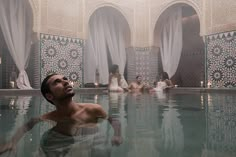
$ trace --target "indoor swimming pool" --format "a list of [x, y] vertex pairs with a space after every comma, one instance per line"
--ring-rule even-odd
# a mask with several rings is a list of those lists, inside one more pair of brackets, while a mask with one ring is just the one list
[[[223, 157], [236, 157], [236, 99], [235, 94], [231, 93], [182, 93], [160, 93], [146, 93], [125, 93], [93, 94], [82, 94], [76, 93], [73, 99], [76, 101], [90, 103], [98, 103], [106, 110], [111, 117], [115, 119], [120, 125], [120, 136], [121, 144], [111, 144], [114, 137], [114, 130], [106, 120], [99, 122], [96, 129], [91, 128], [83, 130], [83, 135], [69, 136], [54, 133], [51, 129], [53, 126], [53, 122], [42, 122], [36, 125], [28, 132], [21, 137], [15, 146], [15, 150], [2, 153], [0, 157], [11, 156], [23, 157], [40, 156], [61, 156], [112, 157]], [[32, 118], [43, 114], [54, 109], [53, 106], [48, 103], [40, 96], [20, 95], [22, 96], [1, 96], [0, 101], [0, 150], [9, 139], [18, 133], [17, 129]]]

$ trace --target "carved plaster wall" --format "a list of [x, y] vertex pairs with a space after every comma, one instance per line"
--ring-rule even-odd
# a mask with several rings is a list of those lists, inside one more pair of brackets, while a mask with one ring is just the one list
[[33, 17], [33, 30], [34, 32], [38, 32], [40, 31], [39, 27], [40, 23], [39, 19], [40, 15], [40, 0], [29, 0], [30, 3], [32, 7]]
[[229, 0], [225, 1], [221, 0], [208, 0], [203, 2], [205, 2], [205, 8], [204, 12], [205, 16], [205, 20], [206, 26], [205, 24], [206, 30], [206, 34], [212, 34], [229, 31], [235, 30], [236, 26], [236, 1], [234, 0]]
[[83, 14], [84, 12], [83, 7], [84, 9], [83, 1], [79, 0], [69, 0], [71, 1], [62, 0], [52, 1], [48, 0], [29, 0], [31, 4], [33, 10], [34, 18], [34, 25], [33, 30], [38, 33], [46, 33], [51, 34], [62, 35], [72, 37], [83, 37], [84, 30], [83, 29]]
[[40, 33], [45, 33], [69, 36], [85, 39], [87, 35], [87, 27], [89, 19], [93, 12], [100, 7], [105, 6], [110, 6], [115, 8], [123, 14], [129, 25], [131, 31], [132, 45], [134, 46], [143, 47], [152, 45], [153, 41], [153, 32], [160, 16], [167, 8], [175, 4], [180, 3], [187, 4], [194, 8], [198, 15], [200, 20], [200, 28], [201, 26], [200, 34], [201, 36], [210, 34], [235, 30], [236, 26], [236, 0], [230, 0], [225, 1], [221, 0], [131, 0], [127, 1], [123, 0], [69, 0], [71, 1], [63, 0], [52, 1], [48, 0], [29, 0], [32, 6], [34, 17], [34, 24], [33, 31]]

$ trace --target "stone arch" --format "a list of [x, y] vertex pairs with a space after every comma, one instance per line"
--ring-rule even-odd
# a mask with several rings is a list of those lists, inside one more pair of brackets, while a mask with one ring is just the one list
[[183, 46], [180, 59], [177, 70], [175, 74], [172, 78], [174, 82], [183, 87], [200, 87], [200, 82], [205, 79], [205, 59], [204, 61], [205, 53], [205, 48], [203, 40], [200, 32], [201, 30], [201, 14], [199, 17], [199, 12], [193, 6], [188, 4], [183, 1], [177, 1], [179, 2], [174, 2], [168, 5], [162, 9], [154, 28], [153, 35], [153, 44], [158, 47], [159, 47], [161, 39], [160, 37], [162, 25], [165, 23], [165, 19], [168, 15], [170, 10], [177, 6], [182, 7], [183, 11]]
[[[129, 19], [127, 13], [126, 15], [125, 11], [121, 10], [123, 9], [111, 3], [102, 3], [104, 4], [100, 4], [95, 7], [89, 11], [88, 10], [88, 15], [85, 22], [85, 28], [87, 29], [89, 25], [89, 21], [91, 17], [93, 14], [94, 13], [99, 9], [103, 8], [104, 7], [110, 7], [114, 9], [120, 13], [126, 21], [128, 25], [130, 33], [130, 42], [134, 40], [132, 40], [133, 36], [132, 34], [134, 33], [130, 30], [132, 30], [132, 26], [129, 20], [127, 19]], [[88, 30], [86, 30], [86, 39], [87, 37]]]
[[160, 27], [157, 25], [159, 25], [159, 21], [161, 16], [166, 10], [172, 6], [180, 4], [184, 4], [188, 5], [193, 8], [196, 12], [198, 16], [200, 24], [200, 36], [203, 36], [203, 31], [204, 33], [203, 27], [203, 23], [202, 12], [199, 6], [194, 2], [190, 0], [176, 0], [174, 1], [173, 1], [167, 4], [163, 7], [160, 10], [155, 19], [154, 26], [152, 28], [152, 32], [153, 38], [152, 38], [153, 43], [155, 42], [154, 35], [155, 35], [155, 31], [156, 27]]

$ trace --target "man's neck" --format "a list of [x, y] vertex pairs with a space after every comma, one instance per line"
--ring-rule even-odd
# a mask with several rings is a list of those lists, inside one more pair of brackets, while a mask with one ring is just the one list
[[71, 99], [69, 100], [64, 100], [57, 103], [54, 104], [56, 104], [56, 108], [58, 112], [61, 112], [68, 115], [69, 114], [70, 114], [74, 111], [76, 106], [75, 107], [75, 102]]

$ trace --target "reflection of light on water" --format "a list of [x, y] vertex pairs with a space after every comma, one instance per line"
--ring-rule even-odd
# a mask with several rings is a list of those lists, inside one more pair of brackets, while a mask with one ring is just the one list
[[208, 99], [208, 106], [212, 106], [212, 98], [210, 94], [207, 95], [208, 97], [207, 101]]
[[14, 106], [15, 104], [15, 100], [13, 99], [11, 99], [9, 103], [10, 106]]
[[94, 98], [94, 103], [97, 104], [98, 100], [97, 102], [98, 98], [98, 95], [95, 95]]
[[204, 98], [202, 94], [200, 100], [201, 98], [201, 108], [204, 109]]
[[19, 111], [17, 112], [22, 115], [26, 114], [26, 113], [28, 110], [30, 102], [32, 97], [30, 96], [26, 97], [28, 96], [22, 97], [24, 96], [19, 96], [16, 102], [16, 107]]

